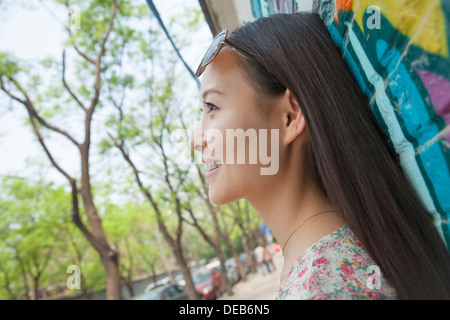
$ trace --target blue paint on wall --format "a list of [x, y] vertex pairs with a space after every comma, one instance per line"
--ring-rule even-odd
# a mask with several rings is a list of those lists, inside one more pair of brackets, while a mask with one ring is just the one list
[[398, 119], [404, 128], [404, 132], [409, 134], [409, 140], [414, 141], [416, 147], [417, 155], [420, 159], [426, 174], [430, 181], [432, 186], [449, 186], [449, 188], [436, 188], [434, 192], [439, 203], [443, 205], [442, 209], [446, 212], [450, 210], [448, 199], [450, 199], [450, 173], [446, 164], [446, 160], [438, 141], [435, 138], [440, 132], [439, 128], [429, 115], [422, 97], [404, 64], [400, 61], [401, 53], [396, 49], [380, 38], [376, 43], [378, 57], [380, 62], [392, 76], [388, 83], [389, 89], [395, 99], [397, 106]]

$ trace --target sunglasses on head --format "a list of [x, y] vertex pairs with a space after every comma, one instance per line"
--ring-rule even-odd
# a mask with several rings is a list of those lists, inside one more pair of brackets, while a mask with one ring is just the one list
[[199, 77], [203, 73], [206, 68], [214, 59], [218, 54], [223, 47], [225, 45], [232, 49], [239, 54], [247, 59], [251, 59], [251, 56], [240, 49], [236, 48], [236, 46], [232, 45], [228, 39], [227, 40], [228, 32], [226, 29], [222, 29], [215, 37], [212, 42], [202, 60], [196, 72], [196, 77]]

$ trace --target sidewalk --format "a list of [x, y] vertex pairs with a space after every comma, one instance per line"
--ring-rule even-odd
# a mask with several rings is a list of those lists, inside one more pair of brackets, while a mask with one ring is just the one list
[[248, 282], [239, 281], [233, 288], [234, 295], [230, 296], [226, 294], [219, 297], [218, 300], [273, 300], [276, 294], [280, 284], [280, 275], [283, 262], [283, 257], [280, 251], [273, 256], [274, 263], [277, 269], [269, 274], [263, 275], [262, 274], [258, 266], [258, 273], [252, 274], [253, 273], [248, 274]]

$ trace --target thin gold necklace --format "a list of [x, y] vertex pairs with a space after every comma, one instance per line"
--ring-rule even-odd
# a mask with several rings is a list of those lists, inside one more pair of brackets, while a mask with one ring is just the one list
[[333, 210], [327, 210], [329, 211], [325, 211], [317, 213], [311, 216], [305, 220], [294, 229], [294, 230], [290, 235], [286, 241], [282, 249], [282, 253], [284, 257], [284, 250], [288, 242], [294, 233], [305, 223], [310, 219], [318, 215], [329, 212], [336, 212]]

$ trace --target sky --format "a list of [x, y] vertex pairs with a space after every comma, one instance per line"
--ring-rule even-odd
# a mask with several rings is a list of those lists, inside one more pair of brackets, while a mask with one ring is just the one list
[[[7, 9], [0, 9], [0, 51], [8, 51], [13, 53], [17, 56], [26, 60], [40, 57], [44, 57], [52, 51], [62, 39], [62, 33], [57, 32], [53, 19], [48, 18], [48, 13], [43, 10], [33, 11], [25, 9], [15, 4], [11, 1], [6, 2]], [[19, 172], [24, 171], [26, 158], [32, 155], [38, 155], [40, 150], [32, 135], [30, 130], [23, 130], [23, 120], [26, 113], [21, 110], [11, 112], [12, 109], [17, 110], [17, 105], [14, 109], [10, 101], [5, 99], [3, 93], [1, 93], [0, 102], [0, 144], [0, 176], [8, 175], [14, 172]], [[8, 107], [3, 106], [6, 102]]]
[[[7, 1], [0, 11], [0, 51], [8, 51], [26, 59], [32, 59], [37, 56], [44, 56], [49, 52], [48, 48], [53, 46], [58, 42], [57, 37], [41, 37], [40, 34], [58, 34], [52, 30], [53, 23], [42, 23], [44, 15], [42, 11], [34, 12], [20, 8], [20, 10], [14, 10], [20, 6], [13, 5], [12, 1]], [[7, 175], [15, 171], [19, 171], [24, 169], [25, 159], [31, 154], [37, 154], [37, 144], [33, 142], [31, 133], [24, 130], [22, 125], [18, 118], [17, 114], [21, 114], [20, 118], [23, 118], [24, 113], [16, 112], [8, 112], [13, 108], [10, 101], [6, 101], [4, 97], [0, 97], [1, 106], [0, 123], [0, 175]], [[38, 44], [41, 38], [42, 38], [42, 45]], [[5, 109], [4, 103], [8, 104]], [[8, 113], [4, 111], [7, 107]], [[29, 26], [39, 26], [31, 28]]]
[[[50, 56], [60, 60], [63, 46], [63, 42], [66, 38], [66, 33], [63, 26], [67, 13], [60, 7], [55, 7], [52, 0], [4, 0], [0, 10], [0, 51], [12, 52], [17, 58], [29, 61], [36, 61]], [[23, 106], [11, 103], [10, 99], [6, 99], [2, 91], [0, 95], [0, 177], [12, 175], [29, 176], [35, 174], [36, 166], [29, 166], [27, 160], [40, 163], [49, 168], [49, 162], [29, 126], [24, 127], [23, 123], [27, 116]], [[199, 6], [197, 0], [173, 0], [169, 1], [154, 0], [163, 20], [167, 23], [171, 16], [182, 12], [185, 3], [191, 6]], [[51, 140], [51, 146], [64, 167], [73, 165], [72, 158], [77, 155], [67, 153], [67, 146], [60, 138]], [[197, 62], [198, 57], [202, 55], [198, 49], [183, 53], [192, 70]], [[50, 180], [63, 183], [65, 182], [61, 175], [55, 170], [49, 169], [46, 174], [50, 174]], [[201, 30], [203, 40], [207, 42], [212, 38], [209, 29], [206, 24]], [[22, 5], [26, 3], [33, 3], [34, 5]], [[57, 152], [64, 149], [64, 153]], [[140, 0], [143, 4], [146, 0]]]

